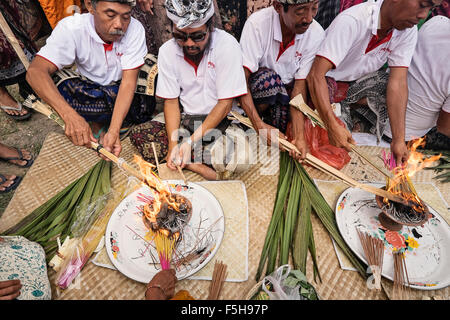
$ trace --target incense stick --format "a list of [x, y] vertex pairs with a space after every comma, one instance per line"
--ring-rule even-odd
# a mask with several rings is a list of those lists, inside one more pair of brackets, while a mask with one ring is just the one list
[[409, 299], [410, 295], [410, 291], [409, 286], [410, 284], [406, 266], [405, 256], [403, 252], [397, 250], [393, 252], [394, 264], [394, 282], [391, 300], [405, 300]]
[[378, 238], [376, 238], [365, 232], [360, 231], [359, 228], [356, 228], [362, 246], [365, 254], [368, 266], [370, 267], [375, 281], [375, 287], [377, 290], [381, 290], [381, 278], [383, 262], [384, 254], [384, 244], [382, 240]]
[[227, 265], [222, 263], [221, 261], [216, 261], [214, 267], [213, 275], [212, 277], [212, 281], [209, 288], [209, 294], [207, 300], [218, 300], [222, 287], [227, 275]]

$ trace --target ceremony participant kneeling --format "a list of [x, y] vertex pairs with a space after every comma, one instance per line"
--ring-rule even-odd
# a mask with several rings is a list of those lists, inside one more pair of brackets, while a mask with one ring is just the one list
[[239, 44], [235, 38], [223, 30], [214, 27], [214, 9], [213, 0], [184, 2], [180, 0], [166, 0], [165, 5], [167, 14], [173, 24], [172, 29], [173, 38], [162, 45], [158, 55], [158, 76], [156, 95], [164, 100], [164, 124], [155, 120], [133, 128], [130, 137], [132, 142], [147, 161], [155, 163], [151, 142], [155, 142], [158, 158], [167, 156], [167, 167], [173, 170], [185, 168], [199, 174], [210, 181], [219, 178], [211, 163], [210, 146], [223, 134], [230, 124], [227, 115], [231, 110], [234, 98], [247, 94], [247, 89]]
[[[117, 156], [121, 153], [120, 133], [121, 128], [149, 120], [154, 108], [154, 98], [141, 94], [135, 94], [139, 71], [146, 61], [147, 51], [144, 28], [138, 21], [131, 17], [131, 11], [136, 1], [130, 0], [87, 0], [85, 3], [90, 13], [78, 14], [62, 19], [57, 25], [48, 39], [46, 45], [38, 52], [27, 73], [27, 80], [37, 94], [59, 114], [65, 123], [65, 133], [75, 145], [90, 147], [91, 143], [100, 141], [104, 148]], [[62, 68], [76, 65], [76, 72]]]
[[245, 23], [240, 40], [243, 58], [243, 62], [249, 93], [240, 99], [241, 106], [248, 116], [256, 130], [263, 135], [267, 134], [267, 140], [270, 144], [271, 130], [277, 129], [282, 133], [286, 133], [289, 120], [292, 121], [292, 142], [301, 153], [291, 152], [291, 156], [298, 158], [304, 158], [308, 149], [304, 134], [304, 116], [299, 110], [289, 105], [289, 101], [300, 93], [306, 101], [307, 97], [307, 90], [306, 79], [317, 51], [324, 37], [324, 29], [314, 20], [319, 4], [319, 0], [276, 0], [272, 6], [253, 13]]
[[[392, 131], [391, 150], [398, 165], [408, 159], [408, 152], [405, 142], [405, 113], [408, 96], [407, 74], [417, 41], [417, 24], [421, 19], [425, 19], [433, 6], [439, 4], [441, 0], [382, 0], [375, 2], [370, 1], [356, 5], [340, 13], [326, 30], [326, 36], [317, 54], [307, 80], [312, 100], [327, 128], [330, 141], [333, 145], [350, 150], [355, 142], [350, 131], [368, 132], [376, 135], [379, 142], [389, 119]], [[341, 118], [347, 125], [347, 129], [339, 125], [331, 108], [329, 91], [334, 92], [331, 97], [333, 102], [341, 104], [342, 113]], [[382, 68], [387, 63], [389, 71]], [[363, 128], [365, 123], [367, 128]]]
[[[444, 16], [435, 16], [424, 24], [419, 31], [418, 41], [408, 73], [408, 87], [409, 93], [406, 114], [406, 127], [405, 138], [407, 142], [425, 135], [425, 149], [450, 150], [450, 63], [448, 55], [450, 51], [450, 19]], [[392, 137], [392, 133], [388, 125], [385, 132], [388, 141]]]

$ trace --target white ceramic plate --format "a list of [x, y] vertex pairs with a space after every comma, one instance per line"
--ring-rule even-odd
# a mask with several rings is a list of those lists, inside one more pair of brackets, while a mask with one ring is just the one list
[[[148, 283], [156, 273], [161, 270], [158, 257], [153, 243], [145, 239], [148, 231], [142, 220], [142, 214], [138, 207], [146, 204], [140, 200], [140, 194], [152, 197], [149, 187], [143, 186], [128, 196], [117, 206], [110, 219], [106, 228], [105, 239], [106, 250], [110, 259], [116, 268], [126, 276], [139, 282]], [[191, 201], [193, 210], [191, 219], [182, 231], [183, 235], [177, 246], [175, 260], [182, 255], [186, 256], [190, 253], [196, 253], [195, 258], [187, 263], [180, 265], [175, 269], [178, 280], [191, 276], [207, 264], [217, 251], [222, 241], [225, 225], [223, 210], [217, 199], [205, 188], [197, 184], [190, 182], [186, 185], [180, 180], [168, 180], [171, 191], [182, 195]]]
[[[378, 216], [381, 211], [376, 204], [374, 195], [357, 188], [348, 188], [342, 193], [337, 202], [336, 209], [336, 219], [339, 230], [344, 239], [353, 252], [363, 261], [368, 264], [356, 230], [356, 226], [362, 231], [368, 232], [384, 241], [385, 245], [382, 276], [393, 281], [393, 262], [392, 251], [394, 247], [406, 252], [405, 259], [411, 288], [423, 290], [434, 290], [444, 288], [450, 285], [450, 227], [446, 222], [433, 208], [429, 207], [432, 217], [423, 226], [413, 227], [404, 226], [399, 232], [388, 231], [379, 223]], [[384, 185], [375, 183], [371, 185], [379, 188]]]

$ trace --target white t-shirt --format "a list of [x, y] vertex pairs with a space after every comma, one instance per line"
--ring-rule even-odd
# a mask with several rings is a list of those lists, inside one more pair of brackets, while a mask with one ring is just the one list
[[107, 50], [107, 45], [99, 36], [95, 30], [93, 14], [88, 13], [83, 14], [77, 14], [61, 19], [47, 40], [46, 45], [36, 54], [53, 63], [59, 69], [74, 63], [76, 64], [78, 72], [87, 78], [101, 85], [107, 85], [122, 78], [122, 71], [125, 70], [138, 68], [144, 64], [144, 59], [147, 53], [147, 48], [145, 38], [145, 31], [140, 22], [132, 17], [125, 35], [118, 41], [113, 43], [111, 50]]
[[186, 60], [182, 49], [174, 39], [170, 39], [160, 47], [158, 57], [158, 80], [156, 94], [159, 98], [168, 99], [179, 98], [185, 114], [193, 115], [208, 114], [217, 104], [219, 100], [235, 98], [247, 93], [247, 88], [244, 71], [242, 67], [242, 57], [239, 44], [233, 36], [222, 30], [216, 29], [210, 34], [211, 38], [210, 46], [205, 51], [202, 60], [197, 68]]
[[[406, 114], [406, 122], [405, 137], [407, 141], [424, 136], [431, 128], [435, 126], [441, 110], [450, 114], [450, 19], [444, 16], [435, 16], [424, 24], [419, 31], [418, 42], [408, 73], [408, 85], [409, 93]], [[384, 133], [388, 136], [393, 137], [389, 125]]]
[[334, 68], [327, 73], [327, 76], [334, 78], [337, 81], [355, 81], [369, 74], [378, 70], [387, 62], [389, 67], [409, 67], [416, 44], [417, 40], [417, 27], [401, 30], [394, 29], [389, 37], [385, 38], [386, 42], [381, 41], [376, 47], [369, 48], [369, 44], [374, 36], [376, 36], [380, 21], [380, 9], [383, 1], [375, 2], [369, 1], [352, 7], [344, 11], [337, 16], [326, 30], [326, 36], [317, 55], [325, 58], [333, 64]]
[[305, 33], [296, 35], [293, 42], [283, 50], [282, 46], [282, 35], [279, 15], [271, 5], [270, 7], [262, 9], [252, 14], [245, 23], [241, 36], [240, 43], [242, 49], [243, 61], [243, 65], [252, 73], [256, 72], [260, 67], [266, 67], [273, 70], [278, 73], [285, 84], [291, 83], [294, 80], [301, 80], [306, 79], [312, 65], [315, 56], [325, 35], [324, 31], [320, 24], [314, 20]]

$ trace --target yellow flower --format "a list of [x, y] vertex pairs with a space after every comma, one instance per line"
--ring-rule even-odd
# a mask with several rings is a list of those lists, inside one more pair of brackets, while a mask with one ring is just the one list
[[409, 247], [414, 248], [414, 249], [419, 247], [419, 244], [414, 238], [410, 237], [405, 241], [407, 242]]

